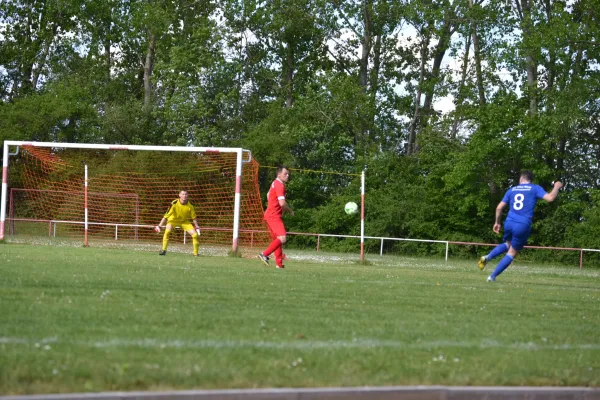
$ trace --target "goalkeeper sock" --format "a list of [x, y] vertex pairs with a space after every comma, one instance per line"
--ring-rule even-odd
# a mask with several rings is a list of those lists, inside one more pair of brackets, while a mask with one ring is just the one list
[[494, 279], [502, 273], [512, 262], [514, 258], [508, 254], [498, 263], [498, 264], [495, 269], [491, 275], [492, 278]]
[[198, 235], [199, 236], [196, 232], [192, 234], [193, 246], [193, 255], [196, 256], [198, 255], [199, 245]]
[[273, 253], [277, 248], [281, 246], [281, 242], [280, 239], [277, 238], [273, 240], [268, 247], [263, 253], [263, 255], [268, 257], [271, 253]]
[[486, 261], [489, 261], [502, 254], [508, 251], [509, 247], [505, 244], [507, 243], [502, 243], [494, 248], [486, 257]]
[[171, 230], [167, 229], [166, 229], [164, 234], [163, 237], [163, 250], [166, 251], [168, 247], [169, 239], [171, 232]]

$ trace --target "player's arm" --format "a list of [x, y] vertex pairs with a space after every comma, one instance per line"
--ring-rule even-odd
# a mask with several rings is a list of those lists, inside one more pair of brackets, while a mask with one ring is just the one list
[[503, 201], [501, 201], [496, 208], [495, 217], [495, 222], [493, 227], [493, 231], [496, 233], [500, 233], [501, 224], [501, 220], [504, 208], [506, 207], [507, 203]]
[[160, 232], [160, 227], [162, 226], [166, 226], [164, 225], [167, 221], [167, 218], [165, 217], [163, 217], [160, 222], [154, 229], [156, 232]]
[[284, 197], [284, 199], [280, 199], [278, 200], [283, 212], [287, 212], [288, 213], [292, 216], [295, 214], [285, 199]]
[[165, 223], [168, 222], [168, 218], [172, 215], [173, 211], [173, 206], [175, 205], [176, 201], [173, 201], [169, 207], [169, 208], [165, 214], [164, 215], [160, 222], [154, 229], [156, 232], [160, 232], [160, 227], [165, 226]]
[[554, 184], [552, 191], [550, 193], [546, 193], [542, 198], [548, 202], [553, 202], [556, 198], [558, 194], [559, 190], [559, 189], [563, 187], [562, 183], [560, 181], [556, 181]]
[[286, 196], [285, 189], [283, 185], [284, 184], [280, 184], [275, 186], [275, 189], [277, 197], [278, 202], [282, 209], [282, 213], [288, 212], [292, 217], [294, 215], [293, 211], [289, 205], [286, 200]]

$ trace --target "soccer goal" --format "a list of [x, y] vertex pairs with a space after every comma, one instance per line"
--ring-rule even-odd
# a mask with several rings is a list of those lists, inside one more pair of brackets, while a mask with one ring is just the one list
[[[181, 189], [188, 190], [190, 202], [195, 206], [201, 228], [201, 244], [230, 245], [235, 253], [242, 244], [261, 245], [268, 241], [263, 220], [263, 209], [258, 184], [258, 163], [253, 159], [250, 151], [238, 148], [191, 147], [117, 145], [4, 141], [3, 172], [0, 212], [0, 240], [12, 235], [47, 236], [54, 238], [66, 238], [92, 245], [94, 241], [147, 242], [159, 242], [162, 238], [151, 229], [158, 223]], [[186, 242], [186, 233], [175, 229], [170, 240]]]

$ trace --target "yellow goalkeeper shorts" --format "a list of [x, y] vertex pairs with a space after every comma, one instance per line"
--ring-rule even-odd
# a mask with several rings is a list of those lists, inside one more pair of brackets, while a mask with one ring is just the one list
[[189, 222], [171, 221], [166, 222], [174, 227], [180, 226], [183, 230], [188, 231], [195, 231], [195, 227], [190, 223]]

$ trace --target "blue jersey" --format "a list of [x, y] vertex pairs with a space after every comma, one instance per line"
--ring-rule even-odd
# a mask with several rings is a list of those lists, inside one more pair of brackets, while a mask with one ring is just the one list
[[539, 199], [546, 195], [546, 191], [541, 186], [530, 183], [525, 183], [513, 187], [508, 190], [502, 200], [509, 205], [509, 210], [506, 221], [509, 221], [524, 224], [531, 224], [533, 217], [537, 201]]

